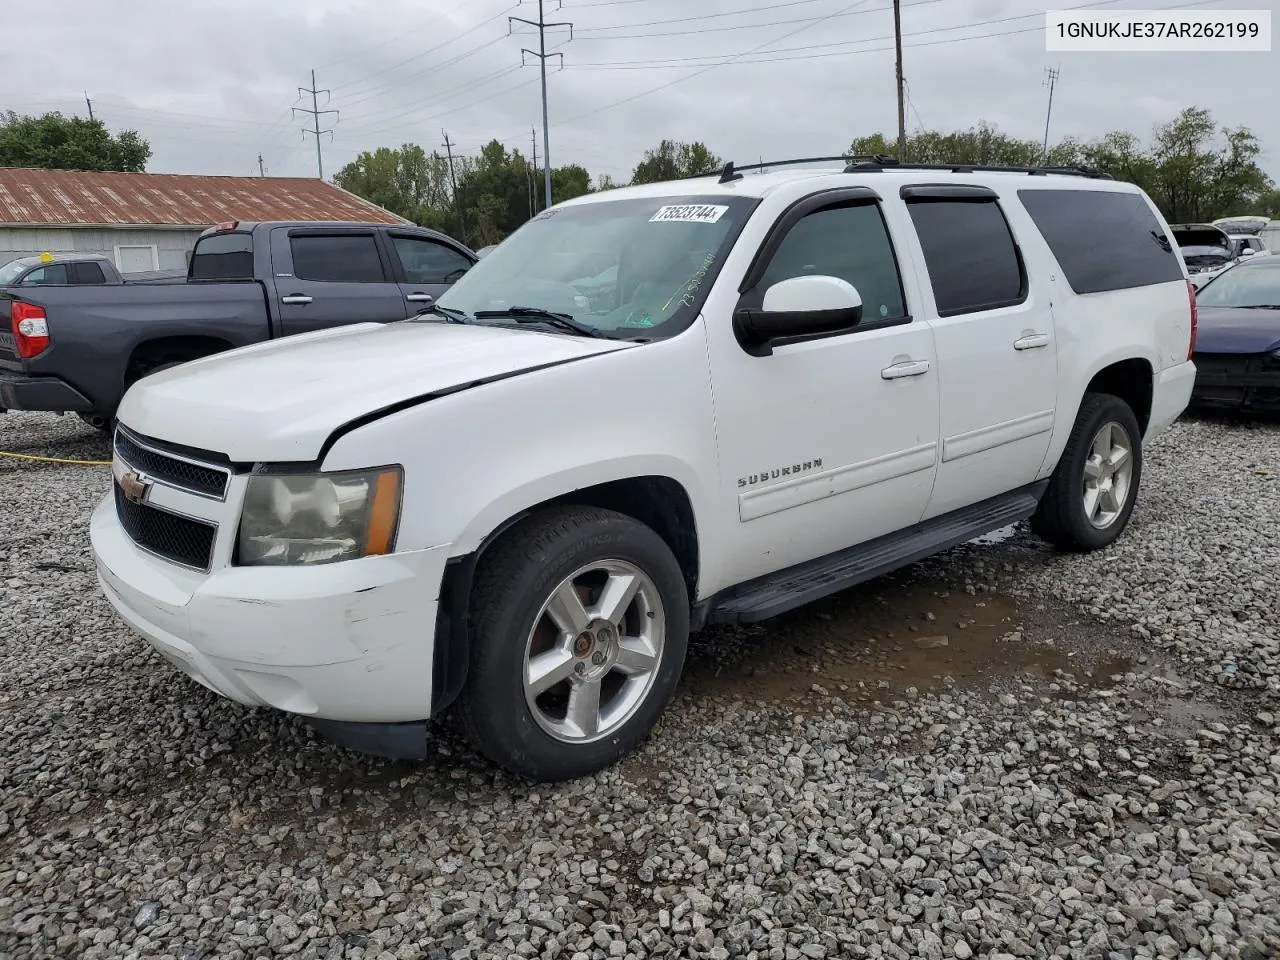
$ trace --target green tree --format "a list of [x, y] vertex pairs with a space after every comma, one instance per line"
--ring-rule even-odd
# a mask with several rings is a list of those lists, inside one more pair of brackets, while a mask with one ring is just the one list
[[[1208, 110], [1191, 106], [1167, 123], [1155, 127], [1149, 148], [1131, 131], [1113, 131], [1086, 144], [1068, 137], [1051, 146], [1046, 154], [1042, 143], [1014, 138], [983, 122], [970, 130], [952, 132], [924, 131], [908, 137], [906, 154], [908, 162], [1028, 166], [1088, 166], [1145, 189], [1170, 222], [1204, 221], [1223, 216], [1262, 212], [1280, 207], [1274, 184], [1258, 164], [1261, 151], [1257, 139], [1248, 128], [1217, 129]], [[849, 151], [856, 155], [896, 155], [896, 142], [878, 133], [854, 139]]]
[[458, 230], [456, 216], [452, 211], [453, 199], [447, 159], [436, 152], [428, 154], [419, 145], [407, 143], [398, 148], [381, 147], [371, 152], [364, 152], [333, 175], [337, 185], [420, 225], [454, 232]]
[[12, 110], [0, 115], [0, 167], [31, 167], [90, 171], [143, 172], [151, 154], [150, 145], [135, 131], [129, 129], [113, 136], [102, 121], [64, 116], [56, 111], [39, 116], [20, 116]]
[[656, 149], [647, 150], [633, 172], [631, 184], [654, 183], [713, 172], [724, 166], [724, 161], [710, 152], [703, 142], [686, 143], [663, 139]]
[[552, 169], [552, 192], [553, 200], [557, 203], [593, 192], [590, 175], [584, 167], [575, 164]]

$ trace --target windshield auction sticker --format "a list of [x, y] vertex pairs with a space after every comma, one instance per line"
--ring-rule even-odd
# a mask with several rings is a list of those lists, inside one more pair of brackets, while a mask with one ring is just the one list
[[681, 222], [716, 223], [729, 208], [722, 205], [672, 205], [662, 207], [650, 218], [650, 222]]

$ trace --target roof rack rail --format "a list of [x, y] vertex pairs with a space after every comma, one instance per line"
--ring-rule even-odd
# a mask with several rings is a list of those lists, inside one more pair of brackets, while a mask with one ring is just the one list
[[1027, 166], [975, 164], [901, 163], [893, 158], [881, 156], [853, 157], [845, 169], [845, 173], [879, 171], [886, 167], [908, 170], [932, 170], [959, 173], [994, 172], [1021, 173], [1034, 176], [1055, 175], [1078, 176], [1097, 179], [1115, 179], [1109, 174], [1083, 166]]
[[1035, 176], [1057, 175], [1076, 176], [1097, 179], [1115, 179], [1109, 174], [1084, 166], [1030, 166], [928, 163], [901, 163], [894, 157], [882, 154], [868, 155], [845, 155], [812, 157], [766, 161], [737, 166], [730, 160], [721, 168], [687, 176], [680, 179], [698, 179], [717, 175], [720, 185], [742, 179], [744, 170], [761, 170], [779, 167], [815, 163], [842, 162], [844, 173], [877, 172], [889, 169], [946, 171], [956, 173], [998, 172], [1019, 173]]

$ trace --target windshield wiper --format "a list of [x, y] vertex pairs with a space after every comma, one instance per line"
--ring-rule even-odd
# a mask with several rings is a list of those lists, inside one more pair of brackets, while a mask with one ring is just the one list
[[575, 320], [572, 315], [537, 307], [523, 306], [515, 306], [504, 309], [476, 311], [475, 319], [491, 319], [509, 317], [519, 322], [539, 322], [584, 336], [599, 338], [605, 336], [601, 331]]
[[464, 324], [468, 323], [471, 319], [465, 312], [453, 308], [443, 307], [434, 302], [429, 305], [417, 311], [417, 315], [434, 314], [441, 316], [451, 322], [456, 323]]

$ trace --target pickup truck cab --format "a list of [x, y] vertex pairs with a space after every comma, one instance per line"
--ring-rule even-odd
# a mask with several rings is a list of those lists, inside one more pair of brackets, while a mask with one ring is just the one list
[[205, 230], [195, 242], [186, 277], [89, 285], [74, 282], [29, 284], [0, 288], [0, 314], [9, 329], [0, 329], [0, 409], [76, 412], [95, 427], [110, 429], [119, 400], [131, 384], [152, 373], [236, 347], [352, 323], [401, 321], [442, 294], [478, 260], [473, 251], [443, 234], [419, 227], [347, 222], [228, 222]]
[[[1195, 300], [1164, 220], [1138, 187], [1070, 170], [913, 167], [878, 158], [830, 168], [716, 175], [612, 190], [554, 205], [512, 234], [418, 318], [314, 332], [195, 361], [136, 383], [120, 406], [110, 489], [91, 517], [90, 539], [102, 590], [123, 619], [180, 670], [228, 699], [294, 712], [337, 741], [387, 755], [422, 756], [428, 718], [451, 709], [479, 751], [510, 770], [541, 781], [583, 776], [614, 762], [648, 735], [675, 689], [691, 632], [709, 623], [755, 623], [1022, 519], [1062, 550], [1098, 551], [1123, 533], [1139, 495], [1144, 446], [1185, 410], [1194, 380]], [[576, 284], [613, 268], [616, 275], [592, 302]]]

